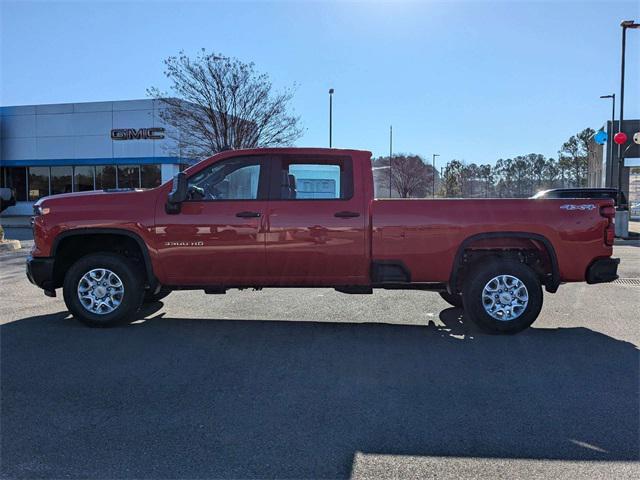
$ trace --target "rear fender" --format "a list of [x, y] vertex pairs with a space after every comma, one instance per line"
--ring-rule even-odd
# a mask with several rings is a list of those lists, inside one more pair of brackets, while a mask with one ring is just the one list
[[491, 251], [504, 250], [520, 250], [531, 249], [532, 244], [547, 255], [550, 271], [548, 277], [543, 279], [546, 290], [551, 293], [556, 293], [560, 283], [560, 276], [557, 256], [554, 247], [547, 238], [539, 234], [527, 232], [489, 232], [473, 235], [467, 238], [462, 242], [455, 255], [448, 286], [449, 293], [459, 293], [458, 284], [460, 280], [460, 272], [463, 265], [465, 252], [470, 249]]

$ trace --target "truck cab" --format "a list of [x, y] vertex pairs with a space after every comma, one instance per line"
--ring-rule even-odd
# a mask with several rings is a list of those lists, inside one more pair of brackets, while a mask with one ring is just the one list
[[[309, 151], [302, 153], [268, 151], [256, 154], [232, 155], [183, 174], [185, 181], [184, 193], [172, 209], [162, 202], [157, 202], [155, 216], [155, 243], [166, 284], [177, 284], [239, 286], [276, 286], [305, 285], [326, 286], [364, 284], [368, 283], [369, 257], [367, 247], [369, 221], [368, 210], [372, 193], [361, 187], [371, 172], [367, 162], [370, 154], [359, 152], [316, 153]], [[193, 262], [186, 266], [183, 260], [187, 254]], [[359, 187], [354, 189], [354, 177]]]

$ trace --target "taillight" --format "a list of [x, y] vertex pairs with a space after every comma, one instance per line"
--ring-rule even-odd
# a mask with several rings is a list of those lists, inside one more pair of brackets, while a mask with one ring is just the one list
[[605, 228], [604, 237], [604, 241], [607, 246], [613, 246], [614, 242], [615, 234], [615, 208], [612, 206], [604, 206], [600, 208], [600, 212], [601, 216], [607, 218], [608, 220], [607, 226]]
[[608, 246], [613, 246], [614, 242], [615, 234], [615, 228], [613, 224], [610, 224], [606, 227], [605, 232], [605, 244]]

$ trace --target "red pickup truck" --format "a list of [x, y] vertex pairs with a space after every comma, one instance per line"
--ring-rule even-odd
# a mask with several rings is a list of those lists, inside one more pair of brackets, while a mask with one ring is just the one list
[[465, 315], [486, 330], [511, 334], [529, 326], [537, 318], [543, 303], [542, 286], [553, 294], [563, 282], [607, 283], [616, 279], [619, 260], [611, 258], [614, 235], [614, 207], [611, 199], [375, 199], [370, 151], [304, 148], [280, 148], [225, 151], [193, 166], [158, 188], [147, 190], [106, 191], [65, 194], [42, 199], [35, 204], [34, 231], [35, 245], [27, 263], [27, 277], [52, 297], [61, 286], [66, 304], [76, 318], [92, 326], [107, 326], [132, 318], [143, 302], [158, 300], [173, 290], [198, 289], [211, 294], [221, 294], [232, 288], [295, 287], [330, 287], [346, 294], [369, 294], [374, 288], [436, 291], [452, 305], [464, 308]]

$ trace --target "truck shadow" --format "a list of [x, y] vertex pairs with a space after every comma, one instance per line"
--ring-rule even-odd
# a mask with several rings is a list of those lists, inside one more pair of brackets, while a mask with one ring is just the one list
[[156, 316], [120, 329], [88, 329], [63, 313], [27, 318], [1, 326], [2, 469], [5, 475], [22, 477], [207, 478], [349, 478], [356, 452], [424, 456], [623, 461], [639, 460], [639, 351], [634, 345], [585, 328], [531, 329], [513, 337], [482, 335], [465, 327], [459, 310], [450, 308], [440, 314], [445, 326], [183, 319]]

